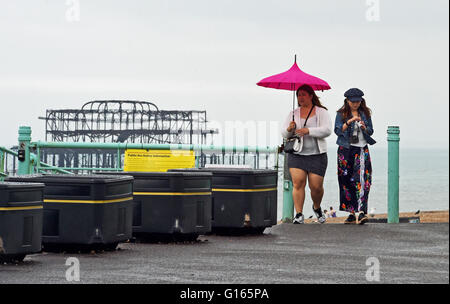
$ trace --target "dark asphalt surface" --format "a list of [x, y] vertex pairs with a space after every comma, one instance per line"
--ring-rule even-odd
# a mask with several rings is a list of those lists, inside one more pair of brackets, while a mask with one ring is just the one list
[[302, 225], [282, 224], [265, 230], [264, 235], [254, 236], [200, 236], [199, 241], [194, 243], [158, 244], [132, 243], [120, 244], [117, 251], [88, 254], [41, 253], [27, 256], [22, 264], [0, 265], [0, 283], [72, 283], [65, 280], [65, 273], [68, 268], [65, 264], [67, 257], [77, 257], [80, 262], [80, 283], [186, 283], [190, 284], [229, 283], [373, 283], [366, 280], [367, 271], [366, 260], [371, 257], [376, 257], [380, 263], [380, 283], [449, 283], [449, 224], [369, 224], [362, 226], [348, 226], [340, 224], [314, 224]]

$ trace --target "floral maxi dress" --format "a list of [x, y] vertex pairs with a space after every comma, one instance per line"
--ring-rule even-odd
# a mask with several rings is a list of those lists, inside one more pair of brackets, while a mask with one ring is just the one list
[[338, 152], [338, 177], [340, 192], [340, 211], [353, 212], [363, 212], [367, 214], [368, 206], [368, 197], [372, 181], [372, 171], [371, 160], [368, 147], [367, 146], [363, 147], [350, 146], [350, 148], [345, 148], [339, 145]]

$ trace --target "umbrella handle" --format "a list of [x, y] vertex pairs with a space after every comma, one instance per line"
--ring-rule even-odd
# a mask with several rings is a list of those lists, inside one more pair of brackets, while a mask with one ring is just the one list
[[292, 117], [292, 121], [296, 122], [295, 121], [295, 116], [294, 111], [295, 113], [295, 87], [293, 87], [293, 108]]

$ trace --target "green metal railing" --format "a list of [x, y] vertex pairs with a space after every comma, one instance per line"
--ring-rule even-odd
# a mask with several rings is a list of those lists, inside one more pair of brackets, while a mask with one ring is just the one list
[[[274, 153], [275, 157], [274, 167], [278, 167], [278, 147], [250, 147], [246, 146], [242, 147], [234, 146], [194, 145], [178, 144], [147, 144], [125, 143], [97, 143], [75, 142], [62, 143], [60, 142], [43, 142], [39, 141], [30, 143], [30, 148], [36, 151], [39, 160], [42, 149], [81, 149], [116, 150], [116, 159], [114, 168], [109, 168], [93, 167], [89, 168], [85, 167], [58, 167], [64, 170], [84, 171], [82, 170], [99, 171], [103, 170], [106, 171], [123, 171], [121, 157], [123, 153], [122, 152], [128, 149], [157, 150], [170, 150], [174, 151], [178, 150], [191, 151], [195, 151], [196, 161], [196, 166], [199, 166], [200, 157], [199, 156], [205, 153], [221, 153], [223, 160], [227, 154], [233, 154], [242, 153], [244, 154], [253, 153], [258, 157], [263, 154], [267, 156]], [[38, 164], [37, 168], [38, 172], [41, 168]]]
[[12, 172], [9, 170], [8, 165], [8, 157], [14, 161], [12, 162], [14, 162], [18, 155], [18, 153], [10, 149], [3, 147], [0, 146], [0, 181], [3, 181], [5, 177], [6, 177], [12, 173], [14, 174], [14, 166], [12, 166]]
[[[56, 173], [71, 174], [71, 172], [57, 167], [51, 166], [43, 162], [39, 161], [39, 157], [30, 151], [31, 132], [31, 128], [27, 127], [19, 127], [19, 149], [22, 148], [25, 152], [25, 159], [23, 162], [17, 161], [19, 153], [10, 149], [0, 146], [0, 180], [2, 180], [9, 175], [13, 175], [18, 174], [18, 175], [38, 173], [44, 173], [51, 172]], [[8, 156], [12, 159], [14, 164], [12, 166], [11, 171], [8, 165]], [[17, 169], [15, 164], [17, 163]]]
[[[18, 156], [17, 152], [7, 148], [0, 146], [0, 180], [4, 180], [4, 178], [10, 175], [18, 174], [18, 169], [15, 168], [15, 165], [11, 165], [11, 171], [8, 167], [7, 158], [9, 157], [14, 160], [16, 160]], [[58, 167], [51, 166], [43, 162], [39, 162], [39, 166], [40, 170], [33, 169], [29, 174], [36, 173], [42, 173], [51, 172], [56, 173], [71, 174], [71, 172]], [[37, 163], [37, 157], [34, 153], [30, 153], [31, 164]], [[14, 162], [18, 165], [20, 162]]]
[[[19, 127], [19, 150], [22, 150], [22, 154], [23, 160], [18, 162], [17, 174], [21, 175], [46, 172], [51, 171], [62, 173], [82, 173], [92, 171], [123, 171], [123, 164], [122, 157], [127, 149], [158, 150], [182, 150], [195, 151], [196, 167], [200, 165], [202, 158], [206, 158], [205, 153], [219, 153], [222, 157], [222, 164], [227, 156], [230, 164], [234, 164], [236, 155], [238, 159], [237, 163], [240, 164], [240, 154], [243, 154], [243, 161], [245, 164], [245, 155], [254, 154], [254, 167], [259, 169], [259, 164], [260, 156], [266, 156], [266, 168], [268, 165], [269, 155], [274, 156], [272, 167], [278, 168], [278, 147], [221, 146], [207, 145], [167, 144], [147, 144], [125, 143], [97, 143], [75, 142], [43, 142], [39, 141], [35, 142], [31, 141], [31, 127]], [[65, 152], [84, 151], [91, 151], [96, 150], [109, 152], [114, 151], [115, 156], [114, 166], [107, 167], [89, 166], [72, 166], [68, 167], [52, 165], [42, 161], [43, 153], [50, 151], [55, 151], [62, 148]], [[9, 150], [12, 153], [17, 157], [19, 153]]]

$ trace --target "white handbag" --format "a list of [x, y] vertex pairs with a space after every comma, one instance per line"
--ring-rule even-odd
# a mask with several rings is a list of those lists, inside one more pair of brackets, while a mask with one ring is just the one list
[[[302, 151], [303, 145], [303, 137], [295, 136], [288, 139], [284, 147], [284, 152], [287, 153], [299, 152]], [[308, 120], [315, 106], [313, 105], [306, 119], [303, 127], [305, 127]]]

